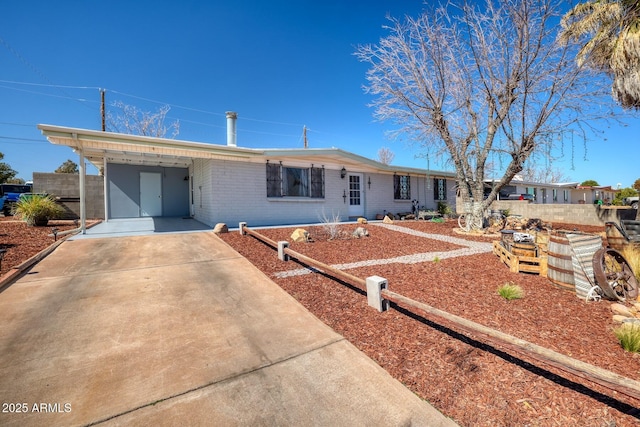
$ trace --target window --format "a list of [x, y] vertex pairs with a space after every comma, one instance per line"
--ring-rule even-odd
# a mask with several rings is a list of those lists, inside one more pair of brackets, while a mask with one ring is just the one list
[[447, 196], [446, 181], [445, 179], [438, 178], [434, 178], [434, 200], [442, 201], [443, 200], [447, 200]]
[[275, 164], [267, 162], [266, 168], [267, 184], [267, 197], [301, 197], [324, 198], [324, 168], [315, 168], [312, 164], [312, 168], [287, 167], [280, 164]]
[[399, 200], [410, 200], [410, 177], [407, 175], [394, 175], [394, 199]]
[[309, 169], [286, 167], [282, 167], [283, 177], [283, 196], [302, 197], [310, 197], [309, 174]]
[[563, 190], [564, 201], [566, 202], [569, 201], [569, 190]]
[[553, 202], [557, 202], [558, 200], [558, 191], [557, 189], [553, 189], [552, 192]]

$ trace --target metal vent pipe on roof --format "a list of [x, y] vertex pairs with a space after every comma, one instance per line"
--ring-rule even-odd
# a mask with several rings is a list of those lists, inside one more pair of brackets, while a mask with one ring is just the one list
[[237, 135], [236, 128], [237, 112], [226, 111], [227, 125], [227, 145], [235, 147], [237, 146]]

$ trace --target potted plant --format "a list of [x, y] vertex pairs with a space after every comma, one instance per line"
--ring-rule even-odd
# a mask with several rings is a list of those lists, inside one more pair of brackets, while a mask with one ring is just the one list
[[63, 207], [56, 203], [54, 199], [48, 195], [42, 194], [25, 194], [21, 196], [16, 204], [15, 211], [16, 217], [25, 220], [29, 226], [46, 226], [49, 220], [62, 217], [65, 211]]

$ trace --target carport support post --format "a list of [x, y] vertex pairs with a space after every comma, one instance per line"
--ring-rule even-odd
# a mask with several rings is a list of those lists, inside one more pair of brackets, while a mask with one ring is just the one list
[[289, 242], [285, 241], [279, 241], [278, 244], [278, 258], [282, 261], [289, 261], [290, 258], [289, 255], [285, 253], [285, 249], [289, 247]]
[[85, 161], [83, 148], [84, 147], [80, 146], [78, 151], [79, 155], [79, 181], [80, 189], [79, 187], [80, 195], [80, 228], [82, 234], [86, 234], [86, 206], [85, 183]]
[[247, 225], [247, 223], [245, 222], [240, 222], [239, 225], [239, 231], [242, 236], [246, 235], [246, 231], [244, 229]]
[[381, 291], [388, 288], [388, 281], [382, 277], [376, 276], [371, 276], [366, 278], [366, 283], [367, 297], [368, 305], [376, 309], [380, 312], [388, 310], [389, 306], [389, 302], [383, 299], [381, 295]]

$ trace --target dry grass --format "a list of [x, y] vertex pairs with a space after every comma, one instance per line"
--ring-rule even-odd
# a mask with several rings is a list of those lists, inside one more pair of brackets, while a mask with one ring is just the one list
[[640, 246], [634, 245], [626, 245], [622, 251], [620, 251], [632, 269], [638, 281], [640, 281]]

